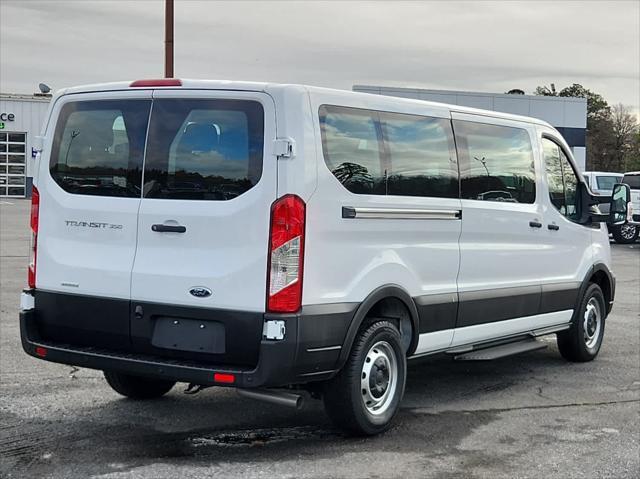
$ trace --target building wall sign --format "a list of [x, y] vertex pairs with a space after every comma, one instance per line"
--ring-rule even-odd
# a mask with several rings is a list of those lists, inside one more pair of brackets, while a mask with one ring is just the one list
[[10, 121], [15, 121], [15, 114], [13, 113], [2, 112], [1, 114], [0, 112], [0, 130], [5, 128], [5, 122]]

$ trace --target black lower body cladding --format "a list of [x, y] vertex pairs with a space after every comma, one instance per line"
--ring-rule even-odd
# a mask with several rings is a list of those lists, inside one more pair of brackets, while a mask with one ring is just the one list
[[[178, 306], [40, 291], [35, 290], [35, 309], [21, 313], [21, 334], [25, 351], [34, 356], [60, 363], [208, 385], [216, 383], [213, 372], [234, 373], [237, 380], [232, 385], [241, 387], [276, 386], [313, 381], [329, 377], [336, 371], [338, 357], [357, 304], [347, 304], [306, 307], [296, 315], [280, 315]], [[285, 322], [286, 333], [284, 340], [265, 340], [262, 335], [264, 320], [281, 320]], [[44, 347], [47, 354], [38, 354], [37, 347]]]

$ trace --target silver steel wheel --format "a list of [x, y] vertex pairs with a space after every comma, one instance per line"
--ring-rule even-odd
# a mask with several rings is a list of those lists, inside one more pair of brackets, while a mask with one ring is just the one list
[[600, 302], [593, 296], [587, 303], [583, 318], [583, 332], [585, 344], [588, 349], [592, 349], [597, 345], [602, 329], [602, 316]]
[[633, 239], [636, 233], [636, 226], [634, 225], [629, 224], [625, 224], [620, 227], [620, 228], [619, 232], [621, 237], [625, 239], [625, 240], [629, 240]]
[[379, 341], [372, 346], [366, 355], [361, 374], [361, 387], [362, 399], [368, 412], [374, 415], [379, 415], [384, 413], [389, 407], [394, 398], [398, 382], [398, 366], [395, 352], [391, 345], [385, 341]]

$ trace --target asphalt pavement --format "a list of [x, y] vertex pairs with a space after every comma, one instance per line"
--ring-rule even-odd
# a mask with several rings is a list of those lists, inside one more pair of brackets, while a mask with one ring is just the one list
[[640, 476], [640, 245], [612, 245], [617, 291], [614, 309], [607, 321], [604, 341], [599, 357], [591, 363], [569, 364], [560, 357], [553, 336], [544, 338], [548, 349], [490, 362], [455, 362], [444, 356], [410, 362], [405, 398], [392, 428], [381, 436], [370, 438], [348, 438], [330, 424], [319, 401], [309, 399], [301, 412], [242, 398], [231, 389], [211, 388], [192, 396], [183, 394], [184, 384], [177, 385], [165, 398], [139, 403], [121, 398], [107, 386], [100, 372], [44, 362], [27, 356], [20, 346], [18, 319], [19, 294], [26, 281], [29, 241], [27, 200], [0, 200], [0, 477], [103, 478], [350, 478], [636, 478]]

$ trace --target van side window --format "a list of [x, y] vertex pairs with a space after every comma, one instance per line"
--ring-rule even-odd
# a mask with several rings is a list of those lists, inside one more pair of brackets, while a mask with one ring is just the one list
[[344, 187], [353, 193], [382, 195], [386, 194], [385, 183], [385, 171], [381, 149], [381, 134], [377, 120], [377, 112], [359, 109], [325, 105], [320, 107], [320, 124], [324, 157], [328, 168]]
[[458, 169], [451, 125], [449, 120], [404, 114], [380, 113], [380, 118], [384, 140], [389, 156], [389, 165], [387, 194], [392, 195], [436, 197], [458, 198], [459, 192]]
[[452, 130], [449, 120], [415, 115], [383, 112], [325, 105], [320, 107], [320, 121], [324, 156], [327, 166], [337, 179], [352, 193], [386, 195], [459, 198], [458, 174]]
[[122, 197], [140, 197], [141, 172], [146, 134], [151, 101], [146, 100], [99, 101], [69, 102], [62, 107], [54, 136], [50, 162], [50, 169], [53, 179], [66, 191], [77, 194]]
[[554, 142], [544, 137], [542, 141], [547, 180], [551, 202], [559, 212], [572, 221], [577, 221], [580, 217], [580, 211], [577, 191], [578, 189], [578, 178], [563, 150]]
[[536, 195], [534, 160], [532, 146], [528, 132], [525, 129], [456, 120], [453, 123], [460, 164], [461, 188], [461, 198], [466, 199], [520, 203], [534, 203]]
[[230, 200], [242, 194], [257, 184], [262, 174], [264, 131], [264, 112], [260, 102], [244, 100], [159, 99], [154, 101], [150, 124], [144, 173], [144, 197], [165, 199]]

